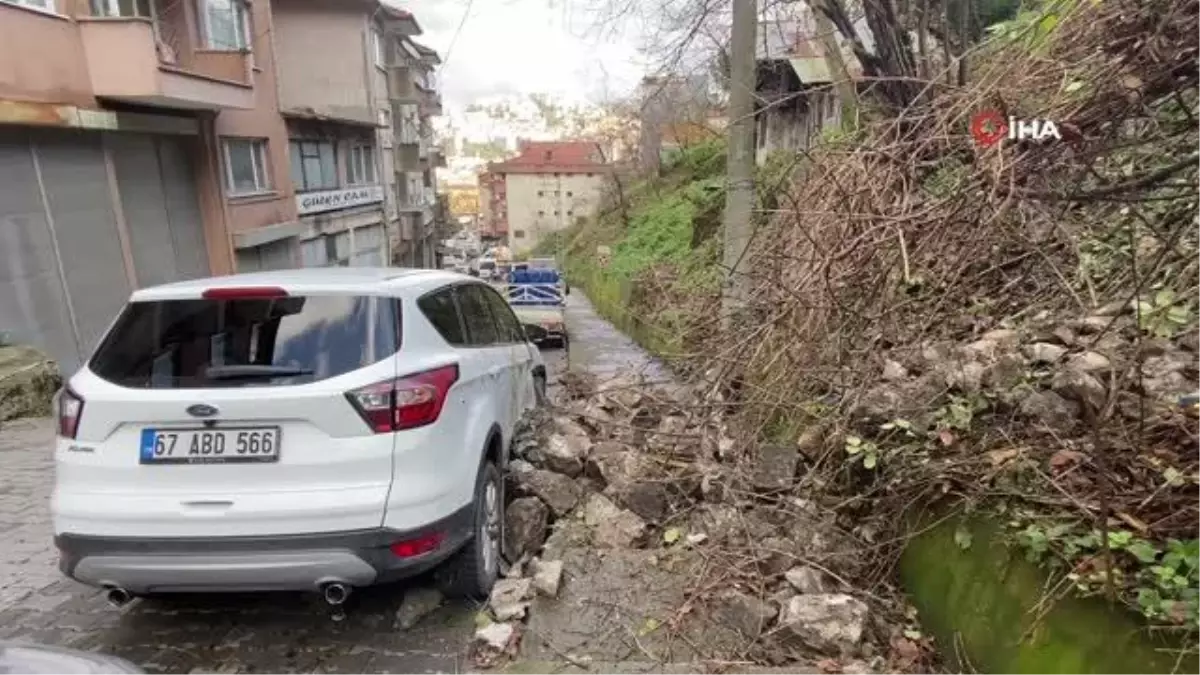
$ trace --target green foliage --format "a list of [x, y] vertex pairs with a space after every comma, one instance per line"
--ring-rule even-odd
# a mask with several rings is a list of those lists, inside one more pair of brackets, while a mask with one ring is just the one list
[[1137, 304], [1139, 327], [1144, 331], [1159, 338], [1172, 338], [1192, 324], [1194, 315], [1193, 311], [1185, 304], [1185, 300], [1177, 298], [1175, 292], [1169, 289], [1161, 289], [1150, 300], [1138, 299]]
[[947, 156], [938, 163], [937, 168], [926, 177], [922, 184], [925, 190], [935, 197], [945, 198], [958, 193], [970, 176], [970, 168], [955, 156]]
[[[1192, 630], [1200, 628], [1200, 600], [1197, 589], [1200, 584], [1200, 544], [1195, 540], [1167, 540], [1165, 550], [1125, 529], [1107, 531], [1107, 547], [1113, 557], [1112, 581], [1125, 602], [1148, 619], [1186, 625]], [[1107, 587], [1109, 577], [1101, 558], [1104, 540], [1099, 529], [1083, 527], [1074, 521], [1045, 523], [1013, 521], [1010, 525], [1016, 529], [1013, 541], [1025, 551], [1026, 560], [1069, 570], [1067, 577], [1083, 595], [1101, 594]]]
[[858, 462], [865, 468], [869, 470], [874, 469], [878, 464], [880, 457], [880, 452], [878, 447], [873, 442], [865, 441], [858, 436], [850, 435], [846, 437], [844, 444], [845, 451], [852, 461]]
[[[1037, 2], [1031, 2], [1020, 9], [1011, 19], [990, 24], [986, 30], [993, 39], [1003, 43], [1018, 44], [1032, 51], [1039, 50], [1059, 25], [1062, 18], [1077, 6], [1080, 0], [1044, 0]], [[1096, 4], [1099, 0], [1087, 0]]]

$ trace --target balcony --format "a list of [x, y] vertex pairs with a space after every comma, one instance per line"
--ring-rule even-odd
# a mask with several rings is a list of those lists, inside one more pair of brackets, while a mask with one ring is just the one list
[[[115, 4], [97, 0], [91, 4], [97, 15], [79, 18], [79, 27], [94, 95], [143, 105], [195, 110], [252, 109], [255, 104], [251, 75], [251, 57], [247, 50], [206, 49], [190, 37], [195, 34], [183, 3], [170, 0], [156, 0], [154, 16], [119, 16]], [[146, 3], [138, 3], [142, 14], [148, 14]]]
[[406, 212], [417, 212], [426, 210], [433, 205], [435, 197], [432, 188], [424, 187], [422, 174], [415, 172], [408, 172], [400, 175], [396, 186], [398, 210]]

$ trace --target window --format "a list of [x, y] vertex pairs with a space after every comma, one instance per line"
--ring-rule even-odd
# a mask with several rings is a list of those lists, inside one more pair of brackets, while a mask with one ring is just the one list
[[390, 129], [392, 126], [392, 114], [390, 109], [386, 108], [381, 108], [379, 111], [379, 126]]
[[566, 194], [567, 197], [571, 197], [573, 196], [573, 192], [571, 191], [567, 191]]
[[573, 212], [572, 210], [568, 210], [566, 213], [567, 216], [573, 216]]
[[249, 49], [249, 8], [245, 0], [199, 0], [202, 4], [205, 44], [207, 48], [216, 50], [237, 51]]
[[542, 197], [544, 196], [544, 192], [540, 190], [536, 192], [538, 197]]
[[56, 10], [53, 0], [4, 0], [7, 2], [32, 8], [50, 12], [54, 12]]
[[518, 239], [522, 239], [526, 236], [524, 230], [515, 230], [514, 233], [514, 237]]
[[304, 191], [336, 188], [338, 184], [336, 156], [333, 143], [329, 141], [314, 141], [292, 140], [289, 144], [289, 155], [292, 181], [297, 190]]
[[545, 215], [545, 211], [539, 210], [537, 213], [539, 217], [543, 216]]
[[556, 216], [560, 215], [560, 211], [555, 209], [554, 214]]
[[471, 346], [488, 346], [496, 343], [499, 338], [494, 320], [488, 306], [488, 301], [484, 295], [485, 289], [481, 284], [471, 284], [458, 287], [457, 296]]
[[374, 151], [373, 147], [365, 145], [352, 146], [349, 155], [348, 182], [353, 185], [372, 184], [376, 182], [375, 173]]
[[386, 62], [385, 57], [384, 42], [380, 31], [376, 28], [371, 28], [371, 47], [375, 65], [380, 67], [384, 67]]
[[[396, 321], [389, 304], [370, 296], [352, 295], [292, 296], [284, 298], [221, 300], [194, 299], [135, 302], [127, 305], [89, 363], [93, 372], [111, 383], [134, 388], [183, 389], [222, 387], [278, 386], [305, 384], [345, 374], [390, 356], [399, 348], [394, 331], [375, 331], [374, 321]], [[210, 367], [248, 365], [292, 367], [305, 372], [265, 378], [211, 378]]]
[[555, 194], [555, 197], [557, 197], [561, 196], [561, 194], [559, 190], [556, 190], [554, 194]]
[[526, 340], [522, 326], [505, 299], [494, 289], [485, 286], [476, 286], [476, 288], [482, 290], [494, 318], [498, 333], [498, 337], [501, 342], [514, 343], [526, 342]]
[[[151, 18], [151, 0], [91, 0], [92, 15], [106, 17], [132, 17]], [[41, 0], [41, 4], [36, 0], [32, 4], [41, 8], [49, 9], [50, 0]], [[29, 0], [17, 0], [17, 4], [30, 4]]]
[[587, 173], [584, 175], [588, 178], [592, 178], [593, 177], [593, 173]]
[[244, 195], [265, 192], [271, 189], [271, 185], [268, 172], [267, 143], [266, 139], [225, 139], [223, 143], [227, 191], [230, 196]]
[[465, 332], [456, 301], [453, 288], [445, 288], [423, 297], [417, 301], [418, 307], [446, 342], [452, 345], [462, 345], [466, 343]]

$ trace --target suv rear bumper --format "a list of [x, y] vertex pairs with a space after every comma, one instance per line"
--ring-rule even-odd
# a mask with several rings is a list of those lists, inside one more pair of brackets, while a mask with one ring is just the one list
[[[468, 505], [450, 516], [426, 527], [405, 531], [382, 528], [344, 532], [297, 535], [202, 538], [125, 538], [88, 536], [65, 533], [54, 537], [60, 552], [60, 569], [66, 576], [91, 586], [121, 588], [135, 595], [158, 592], [310, 591], [332, 582], [362, 586], [405, 578], [430, 570], [466, 544], [473, 532], [473, 505]], [[390, 552], [389, 545], [439, 532], [445, 534], [441, 545], [435, 551], [409, 558], [399, 558]]]

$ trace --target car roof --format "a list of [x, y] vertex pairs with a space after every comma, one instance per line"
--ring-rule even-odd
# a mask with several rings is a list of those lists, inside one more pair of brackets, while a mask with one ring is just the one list
[[470, 276], [445, 270], [390, 267], [323, 267], [255, 272], [195, 279], [164, 284], [133, 291], [130, 302], [157, 300], [198, 298], [205, 290], [216, 288], [256, 287], [281, 287], [291, 292], [350, 292], [367, 293], [412, 291], [421, 292], [450, 283], [476, 280]]

